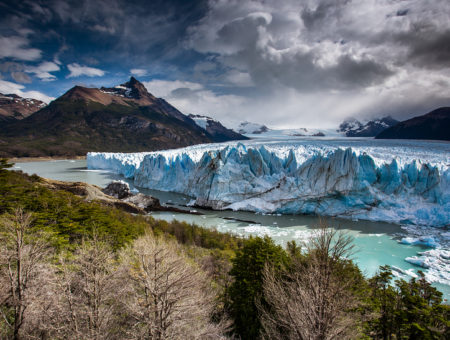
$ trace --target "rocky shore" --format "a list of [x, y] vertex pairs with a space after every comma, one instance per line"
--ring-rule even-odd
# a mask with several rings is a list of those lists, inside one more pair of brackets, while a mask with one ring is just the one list
[[185, 210], [174, 207], [161, 205], [159, 199], [152, 196], [139, 193], [135, 194], [131, 192], [128, 183], [121, 181], [113, 181], [107, 185], [104, 189], [98, 186], [82, 182], [66, 182], [42, 178], [44, 185], [50, 188], [68, 191], [82, 198], [87, 201], [95, 201], [107, 206], [112, 206], [130, 213], [141, 214], [146, 214], [153, 211], [167, 211], [192, 214], [201, 215], [198, 211]]

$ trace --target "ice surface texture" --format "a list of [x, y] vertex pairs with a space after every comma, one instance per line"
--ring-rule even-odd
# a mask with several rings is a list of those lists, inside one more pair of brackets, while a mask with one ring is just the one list
[[244, 143], [227, 143], [203, 145], [159, 152], [127, 154], [89, 153], [86, 160], [90, 169], [107, 169], [134, 179], [135, 186], [186, 194], [194, 197], [196, 205], [218, 209], [245, 210], [266, 213], [296, 214], [301, 213], [334, 216], [430, 226], [444, 226], [450, 224], [450, 146], [446, 144], [419, 142], [380, 142], [365, 140], [348, 142], [343, 140], [320, 141], [310, 140], [268, 142], [261, 140]]

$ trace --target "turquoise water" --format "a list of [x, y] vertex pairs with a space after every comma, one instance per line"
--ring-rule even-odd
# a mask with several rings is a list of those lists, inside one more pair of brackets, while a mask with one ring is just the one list
[[[334, 228], [342, 230], [354, 237], [355, 252], [353, 259], [368, 277], [373, 275], [381, 265], [387, 264], [398, 268], [397, 274], [407, 279], [406, 271], [415, 273], [419, 270], [423, 269], [405, 261], [406, 257], [414, 256], [419, 252], [430, 249], [423, 246], [401, 244], [397, 241], [406, 235], [400, 226], [393, 224], [365, 221], [355, 221], [333, 218], [321, 218], [313, 216], [289, 215], [264, 215], [248, 212], [216, 211], [197, 209], [205, 215], [179, 214], [164, 212], [157, 212], [150, 214], [156, 218], [169, 221], [176, 219], [201, 225], [207, 228], [214, 228], [222, 232], [229, 232], [244, 236], [257, 235], [269, 235], [278, 243], [284, 245], [288, 241], [307, 242], [317, 226], [322, 221]], [[21, 170], [30, 174], [34, 173], [42, 177], [65, 181], [81, 181], [104, 187], [112, 180], [124, 179], [120, 176], [109, 172], [87, 170], [85, 160], [59, 160], [55, 161], [16, 163], [14, 170]], [[162, 203], [182, 206], [191, 201], [189, 197], [177, 194], [145, 189], [139, 189], [139, 191], [158, 197]], [[439, 284], [434, 285], [444, 293], [445, 299], [450, 299], [450, 286]], [[127, 179], [127, 181], [133, 189], [133, 183]]]

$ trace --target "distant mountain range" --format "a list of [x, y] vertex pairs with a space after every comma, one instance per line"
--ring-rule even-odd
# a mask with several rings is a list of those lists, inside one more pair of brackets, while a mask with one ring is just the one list
[[354, 118], [348, 119], [341, 123], [337, 131], [343, 134], [347, 137], [374, 137], [386, 129], [390, 127], [394, 126], [400, 122], [389, 116], [386, 117], [372, 120], [364, 124], [358, 120]]
[[90, 151], [119, 152], [129, 152], [148, 151], [181, 147], [201, 143], [205, 143], [236, 139], [246, 139], [246, 137], [236, 134], [216, 137], [196, 124], [194, 120], [183, 114], [163, 99], [155, 97], [147, 91], [143, 84], [132, 77], [128, 82], [112, 88], [87, 88], [79, 86], [74, 87], [42, 109], [22, 120], [7, 120], [1, 123], [0, 136], [0, 157], [53, 156], [72, 156], [83, 155]]
[[377, 139], [413, 139], [436, 140], [450, 140], [450, 107], [441, 107], [426, 114], [401, 122], [396, 125], [385, 130], [376, 136]]
[[196, 124], [204, 129], [213, 137], [215, 141], [220, 142], [232, 140], [249, 139], [249, 138], [241, 135], [241, 134], [234, 131], [223, 126], [219, 121], [215, 120], [210, 117], [201, 115], [190, 114], [188, 117], [194, 120]]
[[23, 98], [17, 95], [13, 94], [0, 94], [0, 121], [21, 119], [25, 118], [46, 106], [46, 103], [39, 100], [28, 98]]
[[270, 129], [266, 126], [262, 124], [245, 121], [240, 123], [236, 126], [232, 128], [236, 133], [243, 134], [261, 134], [269, 131]]
[[337, 131], [307, 129], [273, 130], [262, 124], [243, 122], [230, 129], [210, 117], [198, 115], [185, 115], [163, 99], [157, 98], [148, 92], [142, 83], [132, 77], [128, 82], [111, 88], [89, 88], [76, 86], [48, 105], [38, 100], [23, 98], [13, 94], [0, 94], [0, 157], [75, 156], [83, 155], [90, 151], [117, 152], [130, 152], [149, 151], [180, 147], [202, 143], [249, 139], [243, 135], [261, 134], [299, 136], [333, 136], [361, 137], [423, 139], [450, 140], [450, 107], [442, 107], [425, 115], [401, 122], [389, 117], [372, 120], [364, 124], [356, 119], [348, 119], [342, 123]]

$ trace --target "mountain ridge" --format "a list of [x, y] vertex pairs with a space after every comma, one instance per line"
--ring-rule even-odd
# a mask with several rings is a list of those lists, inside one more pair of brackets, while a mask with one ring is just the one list
[[200, 127], [190, 118], [165, 101], [150, 94], [141, 83], [132, 77], [130, 81], [112, 88], [90, 88], [75, 86], [47, 106], [23, 120], [5, 123], [0, 132], [0, 157], [76, 156], [83, 155], [90, 151], [122, 152], [150, 151], [187, 146], [200, 143], [216, 142], [215, 138]]
[[233, 139], [247, 140], [249, 138], [241, 135], [233, 130], [227, 128], [218, 121], [210, 117], [201, 115], [189, 114], [189, 118], [193, 119], [196, 123], [198, 125], [207, 131], [217, 142], [221, 142]]
[[386, 116], [382, 118], [373, 119], [364, 124], [355, 118], [349, 118], [339, 125], [337, 132], [343, 133], [347, 137], [374, 137], [381, 132], [386, 129], [399, 123], [400, 122], [390, 116]]
[[436, 140], [450, 140], [450, 107], [440, 107], [423, 115], [411, 118], [379, 133], [375, 138], [378, 139], [413, 139]]
[[18, 120], [23, 119], [27, 117], [46, 106], [46, 103], [36, 99], [22, 97], [15, 94], [4, 94], [0, 93], [0, 121], [13, 120]]

